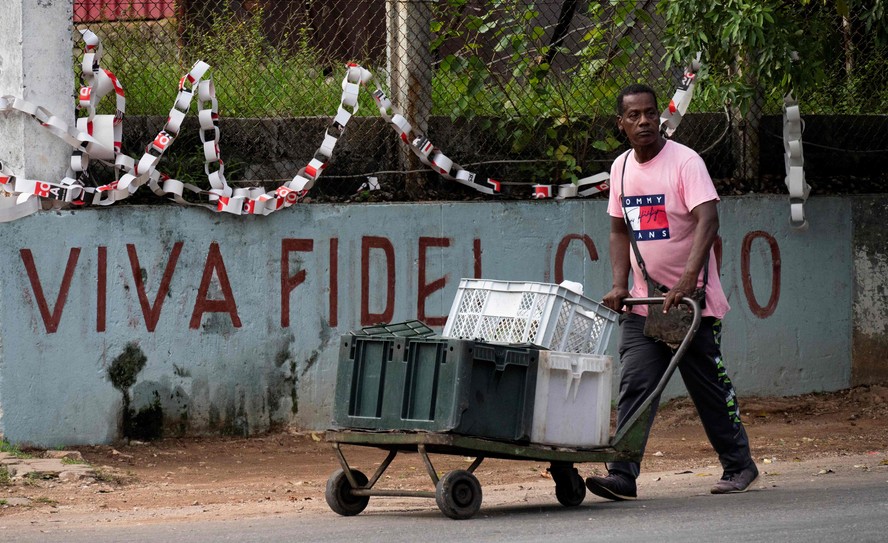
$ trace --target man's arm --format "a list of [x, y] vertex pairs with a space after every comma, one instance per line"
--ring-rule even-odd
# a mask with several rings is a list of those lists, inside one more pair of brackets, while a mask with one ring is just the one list
[[623, 305], [622, 300], [629, 297], [628, 281], [630, 266], [630, 258], [629, 253], [630, 247], [629, 234], [624, 219], [611, 216], [611, 230], [609, 238], [609, 252], [612, 269], [613, 285], [612, 290], [605, 295], [602, 301], [604, 305], [621, 313]]
[[719, 222], [717, 207], [717, 200], [710, 200], [695, 207], [691, 212], [696, 220], [696, 225], [692, 247], [685, 269], [678, 283], [667, 293], [663, 308], [664, 312], [668, 311], [670, 307], [678, 303], [683, 297], [688, 296], [697, 288], [697, 281], [705, 261], [718, 234]]

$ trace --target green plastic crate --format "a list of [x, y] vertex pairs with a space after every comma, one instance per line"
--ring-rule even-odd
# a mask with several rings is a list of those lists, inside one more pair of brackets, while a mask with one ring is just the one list
[[468, 407], [463, 413], [458, 425], [451, 430], [455, 433], [507, 441], [529, 442], [531, 436], [540, 348], [535, 346], [489, 343], [473, 341], [474, 347], [468, 396]]
[[333, 425], [342, 428], [385, 430], [412, 430], [445, 431], [455, 426], [466, 405], [466, 399], [457, 395], [465, 389], [460, 383], [467, 382], [473, 342], [469, 340], [412, 338], [347, 334], [342, 337], [337, 377]]
[[428, 337], [434, 335], [434, 331], [421, 321], [415, 320], [398, 323], [388, 324], [381, 324], [365, 327], [357, 331], [350, 332], [355, 335], [387, 336], [402, 337]]
[[383, 414], [392, 411], [392, 405], [384, 406], [385, 401], [392, 402], [391, 395], [386, 395], [386, 378], [394, 379], [387, 374], [393, 358], [396, 342], [399, 353], [405, 348], [405, 341], [392, 337], [363, 337], [352, 334], [342, 335], [336, 385], [334, 424], [345, 427], [368, 428], [380, 428], [384, 423]]
[[530, 438], [538, 357], [538, 347], [492, 344], [448, 338], [408, 338], [347, 334], [342, 337], [337, 375], [333, 425], [338, 428], [389, 431], [416, 431], [449, 432], [513, 441], [526, 441]]

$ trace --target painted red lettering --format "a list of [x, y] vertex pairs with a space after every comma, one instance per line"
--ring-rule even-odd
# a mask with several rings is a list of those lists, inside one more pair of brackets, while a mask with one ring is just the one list
[[426, 284], [426, 276], [427, 264], [426, 251], [428, 247], [450, 247], [452, 241], [447, 238], [420, 237], [418, 247], [417, 314], [418, 319], [432, 326], [443, 326], [446, 322], [448, 316], [428, 316], [426, 313], [426, 299], [434, 292], [440, 290], [446, 285], [446, 275]]
[[339, 242], [338, 238], [331, 238], [329, 242], [330, 251], [329, 262], [329, 275], [330, 279], [329, 296], [329, 326], [334, 327], [338, 326], [338, 246]]
[[32, 254], [29, 249], [23, 248], [20, 253], [27, 274], [37, 302], [38, 308], [45, 326], [48, 333], [55, 333], [58, 328], [64, 306], [66, 302], [71, 282], [81, 249], [77, 248], [71, 248], [65, 270], [53, 310], [49, 310]]
[[300, 270], [294, 275], [290, 276], [289, 257], [290, 253], [298, 251], [303, 252], [309, 252], [313, 251], [313, 240], [309, 239], [288, 239], [282, 239], [281, 246], [281, 328], [287, 328], [290, 324], [290, 294], [296, 287], [304, 282], [306, 278], [306, 270]]
[[184, 242], [175, 242], [172, 249], [161, 279], [160, 285], [154, 299], [153, 304], [149, 302], [136, 249], [134, 244], [127, 244], [127, 249], [137, 293], [145, 322], [147, 331], [151, 332], [155, 331], [164, 302], [169, 290], [170, 283]]
[[482, 278], [482, 255], [481, 240], [476, 237], [473, 241], [473, 249], [474, 271], [474, 278]]
[[[213, 242], [210, 246], [202, 277], [189, 326], [192, 329], [199, 329], [203, 314], [207, 312], [213, 312], [228, 313], [235, 328], [240, 328], [241, 324], [233, 294], [218, 244]], [[211, 300], [207, 298], [208, 290], [214, 271], [218, 279], [223, 298], [219, 300]]]
[[96, 328], [96, 332], [104, 332], [106, 324], [107, 283], [107, 247], [103, 246], [98, 246], [97, 273], [97, 305]]
[[[390, 323], [393, 316], [395, 297], [395, 258], [394, 249], [391, 243], [387, 238], [374, 236], [366, 236], [362, 238], [361, 261], [361, 326], [367, 326], [382, 323]], [[386, 270], [385, 275], [387, 287], [385, 299], [385, 307], [381, 313], [371, 313], [369, 308], [370, 282], [370, 254], [373, 249], [383, 250], [386, 261]]]
[[[776, 309], [780, 294], [781, 262], [779, 247], [775, 238], [766, 232], [760, 231], [754, 231], [747, 234], [742, 242], [741, 255], [741, 271], [742, 283], [749, 307], [753, 314], [760, 318], [765, 318], [773, 314]], [[768, 244], [770, 249], [772, 264], [772, 271], [771, 294], [766, 306], [759, 305], [755, 297], [750, 270], [750, 255], [752, 243], [757, 238], [763, 238]]]
[[564, 274], [563, 269], [566, 252], [571, 242], [575, 240], [579, 240], [583, 242], [591, 260], [596, 262], [599, 258], [593, 241], [588, 235], [570, 234], [561, 239], [556, 251], [555, 262], [555, 283], [560, 284], [564, 279]]

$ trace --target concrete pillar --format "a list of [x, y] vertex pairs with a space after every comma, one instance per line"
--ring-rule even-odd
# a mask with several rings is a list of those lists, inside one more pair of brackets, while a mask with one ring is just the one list
[[[0, 94], [20, 97], [32, 103], [45, 107], [70, 125], [74, 123], [74, 77], [72, 51], [72, 30], [73, 0], [57, 0], [36, 2], [32, 0], [7, 0], [0, 12]], [[15, 175], [56, 182], [64, 176], [71, 151], [70, 147], [43, 128], [33, 119], [18, 112], [0, 116], [0, 159]], [[0, 209], [14, 205], [14, 198], [0, 196]], [[31, 205], [38, 205], [33, 198]]]
[[[390, 89], [393, 105], [411, 124], [416, 133], [426, 134], [432, 103], [432, 60], [429, 46], [431, 39], [430, 28], [432, 13], [432, 4], [430, 0], [386, 0], [387, 37], [387, 59]], [[420, 169], [424, 167], [410, 150], [402, 146], [399, 161], [402, 168], [409, 170]]]

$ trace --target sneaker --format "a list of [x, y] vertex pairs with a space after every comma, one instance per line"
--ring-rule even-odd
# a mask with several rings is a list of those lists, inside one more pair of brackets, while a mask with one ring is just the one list
[[635, 500], [637, 496], [635, 480], [628, 476], [618, 473], [611, 473], [606, 477], [591, 476], [585, 479], [586, 487], [594, 494], [603, 498], [616, 501]]
[[722, 477], [711, 489], [712, 494], [742, 493], [747, 491], [752, 483], [756, 480], [759, 474], [757, 467], [753, 464], [752, 466], [736, 473], [725, 473]]

